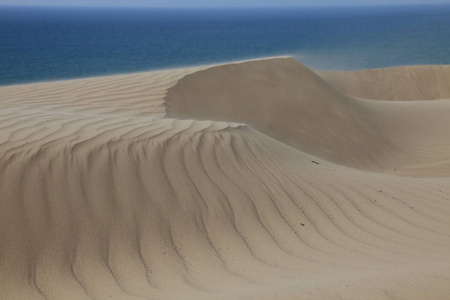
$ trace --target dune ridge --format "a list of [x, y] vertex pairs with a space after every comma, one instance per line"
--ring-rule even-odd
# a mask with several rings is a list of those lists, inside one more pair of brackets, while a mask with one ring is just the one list
[[[352, 97], [335, 88], [322, 78], [291, 57], [215, 67], [187, 75], [176, 85], [169, 89], [165, 104], [167, 108], [169, 117], [193, 119], [209, 119], [245, 123], [259, 131], [302, 151], [335, 163], [363, 170], [388, 173], [397, 172], [406, 174], [406, 170], [413, 169], [414, 176], [421, 176], [419, 168], [425, 168], [429, 172], [439, 172], [444, 176], [449, 175], [449, 132], [450, 120], [444, 116], [450, 114], [450, 102], [444, 100], [427, 103], [419, 101], [412, 103], [373, 101]], [[410, 69], [404, 69], [407, 75], [411, 74]], [[372, 69], [366, 72], [371, 79]], [[398, 70], [393, 68], [394, 73], [403, 74]], [[400, 82], [404, 78], [398, 75]]]
[[[396, 299], [446, 299], [450, 291], [450, 241], [449, 120], [450, 103], [444, 100], [386, 102], [358, 98], [342, 87], [350, 81], [344, 73], [341, 86], [320, 72], [315, 73], [291, 58], [274, 58], [231, 64], [6, 87], [0, 87], [0, 165], [0, 299]], [[402, 69], [393, 68], [390, 80], [404, 81]]]

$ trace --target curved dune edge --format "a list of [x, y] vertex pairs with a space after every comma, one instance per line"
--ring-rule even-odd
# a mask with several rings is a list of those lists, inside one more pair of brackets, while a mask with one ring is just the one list
[[[364, 100], [342, 93], [307, 68], [288, 57], [235, 64], [7, 87], [0, 88], [0, 204], [0, 299], [370, 299], [446, 299], [450, 291], [450, 183], [445, 155], [448, 151], [448, 101], [391, 102]], [[398, 164], [397, 170], [390, 170], [392, 163]]]
[[[276, 58], [269, 60], [248, 62], [212, 67], [186, 76], [168, 90], [165, 102], [169, 118], [228, 121], [247, 124], [256, 130], [297, 149], [312, 155], [334, 163], [362, 170], [408, 176], [450, 176], [450, 117], [450, 101], [442, 100], [429, 102], [417, 101], [413, 103], [380, 101], [369, 101], [365, 99], [352, 97], [335, 88], [336, 79], [331, 84], [293, 58]], [[389, 74], [390, 84], [396, 86], [398, 90], [413, 92], [401, 83], [409, 82], [412, 68], [394, 68], [382, 70], [382, 74]], [[420, 74], [428, 74], [441, 75], [444, 68], [436, 68], [430, 65], [429, 69], [420, 68]], [[441, 81], [441, 85], [428, 88], [437, 92], [448, 88], [447, 81]], [[341, 82], [345, 82], [347, 87], [352, 87], [349, 72], [344, 72]], [[366, 74], [372, 80], [374, 70], [356, 71], [360, 79]], [[320, 72], [328, 81], [331, 73], [335, 78], [340, 78], [337, 72], [328, 73]], [[389, 85], [378, 88], [388, 95]], [[373, 95], [366, 91], [365, 97]], [[417, 97], [424, 96], [418, 92]], [[355, 80], [357, 87], [360, 82]]]

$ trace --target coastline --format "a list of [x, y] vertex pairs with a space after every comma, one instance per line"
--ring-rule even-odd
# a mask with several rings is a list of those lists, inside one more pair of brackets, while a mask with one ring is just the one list
[[[95, 10], [59, 9], [55, 12], [22, 8], [10, 12], [4, 8], [0, 12], [0, 38], [4, 43], [0, 50], [0, 82], [5, 85], [23, 82], [38, 82], [72, 78], [82, 78], [100, 75], [124, 74], [169, 68], [186, 67], [232, 61], [254, 57], [265, 57], [283, 54], [294, 56], [312, 69], [350, 70], [402, 65], [450, 64], [448, 30], [450, 26], [450, 9], [426, 5], [408, 9], [400, 7], [368, 8], [343, 8], [339, 14], [333, 9], [316, 8], [313, 13], [299, 9], [287, 9], [243, 10], [239, 13], [217, 10], [174, 10], [166, 12], [147, 10]], [[230, 28], [236, 33], [230, 35]]]

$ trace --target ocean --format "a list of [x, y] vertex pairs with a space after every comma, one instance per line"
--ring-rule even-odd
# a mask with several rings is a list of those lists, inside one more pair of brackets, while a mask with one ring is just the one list
[[349, 70], [404, 65], [431, 64], [450, 64], [450, 4], [430, 5], [312, 8], [173, 9], [137, 8], [90, 8], [0, 7], [0, 85], [126, 73], [281, 55], [291, 55], [308, 66], [316, 69]]

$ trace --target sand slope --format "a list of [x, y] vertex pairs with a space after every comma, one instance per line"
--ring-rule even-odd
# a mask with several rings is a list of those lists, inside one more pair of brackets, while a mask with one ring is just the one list
[[[225, 65], [7, 87], [0, 88], [0, 204], [0, 299], [447, 299], [450, 292], [450, 190], [448, 154], [450, 149], [448, 112], [450, 101], [389, 102], [358, 99], [340, 92], [316, 74], [292, 59], [279, 58]], [[401, 71], [392, 80], [403, 80]]]
[[436, 65], [434, 66], [410, 66], [369, 70], [341, 72], [323, 71], [317, 71], [317, 73], [332, 85], [345, 93], [358, 97], [377, 100], [425, 100], [450, 99], [450, 66], [444, 65]]
[[[244, 123], [259, 131], [302, 151], [338, 164], [360, 169], [379, 172], [402, 172], [406, 169], [414, 169], [413, 176], [423, 176], [419, 169], [424, 169], [424, 173], [450, 175], [450, 117], [450, 101], [416, 102], [412, 103], [371, 101], [351, 97], [337, 90], [313, 72], [292, 58], [281, 58], [269, 60], [248, 62], [244, 64], [233, 64], [211, 68], [188, 75], [175, 86], [169, 89], [165, 104], [168, 109], [168, 116], [175, 118], [228, 121]], [[392, 69], [394, 74], [402, 74], [398, 69]], [[366, 71], [370, 79], [373, 71]], [[398, 75], [398, 81], [402, 81], [403, 77]]]

